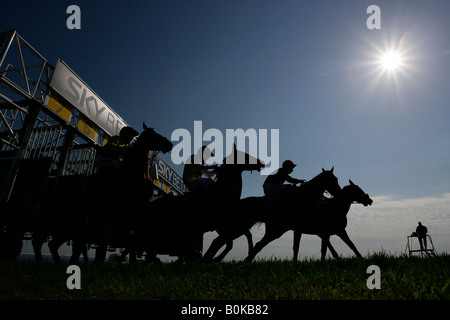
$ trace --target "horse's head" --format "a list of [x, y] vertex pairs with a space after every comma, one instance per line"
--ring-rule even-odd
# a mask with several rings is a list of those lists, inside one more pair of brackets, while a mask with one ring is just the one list
[[216, 172], [217, 176], [217, 181], [216, 186], [223, 190], [223, 195], [229, 196], [232, 199], [240, 200], [242, 188], [242, 172], [255, 170], [259, 171], [264, 167], [264, 163], [260, 160], [244, 152], [237, 150], [235, 145], [232, 151], [226, 158], [224, 158], [221, 166], [217, 168]]
[[149, 150], [154, 150], [161, 151], [164, 153], [171, 151], [173, 147], [173, 143], [169, 140], [158, 133], [152, 128], [147, 127], [144, 121], [143, 126], [144, 131], [139, 135], [139, 141]]
[[328, 191], [331, 195], [335, 196], [339, 194], [341, 191], [341, 187], [339, 186], [338, 179], [334, 174], [334, 165], [330, 170], [326, 170], [322, 168], [322, 172], [312, 180], [316, 180], [321, 182], [320, 183], [326, 191]]
[[360, 187], [355, 184], [350, 180], [349, 181], [350, 185], [344, 187], [343, 190], [348, 197], [353, 201], [355, 201], [364, 205], [365, 206], [372, 205], [373, 201], [369, 196], [368, 194], [363, 191]]
[[237, 150], [236, 146], [234, 143], [232, 152], [227, 157], [223, 159], [223, 166], [230, 168], [232, 167], [234, 169], [241, 172], [244, 171], [251, 171], [255, 170], [259, 171], [266, 166], [263, 161], [244, 152]]

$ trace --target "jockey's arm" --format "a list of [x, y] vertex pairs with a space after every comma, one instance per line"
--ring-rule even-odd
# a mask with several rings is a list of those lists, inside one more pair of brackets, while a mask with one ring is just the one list
[[204, 175], [210, 178], [211, 177], [215, 174], [215, 170], [217, 167], [217, 165], [205, 165], [195, 164], [196, 169]]
[[294, 184], [298, 184], [298, 183], [302, 184], [306, 182], [306, 180], [301, 179], [297, 179], [290, 176], [288, 176], [286, 180], [288, 182]]
[[202, 173], [207, 177], [210, 178], [215, 175], [215, 170], [213, 169], [209, 169], [211, 170], [206, 170]]

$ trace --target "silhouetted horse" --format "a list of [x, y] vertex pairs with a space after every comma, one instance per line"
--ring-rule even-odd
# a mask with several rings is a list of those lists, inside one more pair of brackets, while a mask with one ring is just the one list
[[322, 198], [325, 191], [329, 192], [334, 196], [338, 195], [341, 191], [338, 180], [333, 174], [334, 166], [331, 170], [327, 171], [323, 169], [321, 173], [310, 181], [295, 189], [290, 193], [284, 194], [282, 198], [275, 199], [271, 205], [259, 209], [267, 210], [265, 218], [259, 222], [264, 222], [266, 229], [264, 237], [258, 242], [245, 260], [246, 261], [252, 261], [254, 258], [267, 244], [283, 235], [287, 231], [292, 230], [299, 220], [302, 219], [302, 213], [311, 211], [314, 207], [318, 205]]
[[223, 160], [223, 164], [216, 169], [216, 181], [210, 187], [187, 193], [182, 196], [168, 196], [151, 202], [148, 206], [148, 214], [142, 215], [136, 224], [135, 235], [135, 250], [145, 250], [152, 258], [158, 254], [169, 254], [177, 256], [187, 261], [197, 259], [199, 254], [194, 248], [196, 239], [201, 238], [205, 232], [217, 230], [233, 213], [235, 204], [240, 200], [242, 188], [242, 171], [259, 170], [265, 166], [261, 161], [247, 154], [237, 150], [234, 145], [232, 153]]
[[346, 216], [353, 202], [361, 203], [365, 206], [371, 205], [373, 201], [361, 188], [349, 180], [350, 185], [344, 187], [341, 193], [318, 207], [316, 207], [311, 211], [302, 215], [302, 218], [294, 228], [294, 254], [293, 261], [297, 260], [301, 236], [304, 233], [317, 235], [322, 238], [321, 253], [321, 259], [325, 259], [326, 251], [328, 247], [335, 258], [339, 258], [338, 254], [330, 244], [329, 239], [331, 235], [337, 235], [351, 248], [358, 257], [362, 257], [353, 243], [350, 239], [345, 229], [347, 225], [347, 220]]
[[[220, 234], [212, 243], [205, 255], [204, 260], [208, 261], [212, 260], [220, 248], [225, 244], [241, 236], [251, 228], [256, 222], [265, 222], [280, 219], [285, 222], [281, 227], [283, 231], [280, 235], [287, 231], [296, 217], [292, 215], [293, 210], [300, 208], [306, 210], [316, 205], [322, 198], [324, 192], [327, 191], [334, 195], [338, 194], [341, 190], [337, 179], [333, 174], [334, 168], [328, 171], [322, 168], [322, 172], [308, 182], [299, 187], [293, 187], [291, 191], [281, 194], [276, 197], [250, 197], [240, 200], [238, 206], [232, 215], [216, 231]], [[263, 248], [261, 241], [257, 246], [249, 250], [249, 256], [254, 255]], [[223, 254], [219, 257], [223, 258]]]
[[[96, 261], [104, 261], [106, 253], [106, 247], [119, 233], [119, 238], [126, 241], [130, 224], [137, 211], [141, 210], [153, 194], [153, 187], [152, 182], [148, 180], [148, 173], [149, 151], [156, 151], [169, 152], [173, 146], [172, 142], [159, 134], [153, 128], [149, 128], [143, 123], [144, 130], [134, 141], [124, 154], [124, 159], [121, 168], [109, 175], [102, 173], [95, 174], [89, 177], [82, 190], [78, 190], [78, 197], [74, 197], [77, 201], [69, 206], [65, 198], [66, 209], [56, 208], [54, 202], [50, 201], [42, 208], [40, 218], [44, 220], [40, 224], [42, 228], [38, 228], [33, 235], [33, 246], [37, 260], [41, 260], [42, 256], [40, 252], [43, 243], [48, 236], [52, 236], [53, 240], [49, 242], [49, 247], [55, 261], [59, 261], [58, 249], [62, 244], [70, 239], [74, 239], [73, 252], [71, 263], [77, 263], [81, 252], [85, 250], [87, 241], [97, 243]], [[60, 217], [66, 217], [64, 224]]]

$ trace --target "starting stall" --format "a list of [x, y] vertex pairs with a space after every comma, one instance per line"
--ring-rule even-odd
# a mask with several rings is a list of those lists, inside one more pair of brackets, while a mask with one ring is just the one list
[[[52, 65], [33, 47], [13, 29], [0, 34], [0, 232], [2, 252], [9, 251], [12, 255], [20, 253], [19, 244], [10, 244], [8, 235], [20, 232], [27, 229], [27, 219], [39, 210], [43, 194], [59, 186], [64, 186], [67, 207], [78, 200], [71, 192], [71, 187], [81, 184], [88, 176], [94, 173], [94, 162], [97, 149], [105, 144], [112, 136], [117, 135], [126, 122], [104, 101], [62, 60], [58, 60], [56, 66]], [[180, 177], [157, 153], [151, 160], [150, 171], [158, 192], [179, 195], [187, 191]]]

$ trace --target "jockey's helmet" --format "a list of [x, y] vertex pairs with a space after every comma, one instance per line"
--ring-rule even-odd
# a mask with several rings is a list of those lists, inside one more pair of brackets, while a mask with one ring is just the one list
[[288, 169], [293, 169], [296, 165], [293, 161], [289, 160], [285, 160], [282, 165], [283, 168]]

